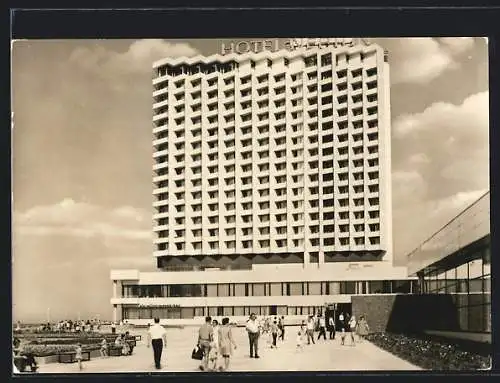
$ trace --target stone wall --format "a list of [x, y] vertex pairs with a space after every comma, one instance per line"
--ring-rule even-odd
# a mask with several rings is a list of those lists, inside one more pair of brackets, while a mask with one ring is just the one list
[[[477, 294], [472, 294], [468, 297], [448, 294], [402, 295], [368, 295], [352, 297], [352, 313], [357, 317], [365, 315], [372, 332], [415, 333], [421, 333], [426, 330], [455, 331], [474, 330], [467, 327], [463, 320], [464, 308], [459, 309], [458, 306], [464, 306], [463, 297], [469, 300], [469, 305], [478, 299]], [[475, 307], [470, 307], [469, 320], [476, 318]]]

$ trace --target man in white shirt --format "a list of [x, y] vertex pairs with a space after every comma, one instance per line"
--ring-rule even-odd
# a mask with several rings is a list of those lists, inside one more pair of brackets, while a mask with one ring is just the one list
[[159, 318], [154, 318], [154, 324], [149, 328], [148, 335], [148, 340], [147, 344], [149, 349], [150, 342], [152, 346], [154, 354], [154, 360], [156, 369], [161, 369], [161, 363], [162, 349], [167, 346], [166, 331], [164, 327], [160, 325], [160, 321]]
[[319, 317], [319, 331], [318, 338], [317, 337], [318, 341], [322, 335], [325, 341], [326, 339], [326, 323], [325, 318], [323, 315]]
[[260, 358], [258, 354], [258, 341], [260, 333], [260, 327], [258, 322], [256, 319], [256, 314], [252, 313], [249, 320], [247, 321], [246, 328], [249, 337], [250, 353], [250, 358], [254, 358], [254, 350], [255, 352], [255, 358]]

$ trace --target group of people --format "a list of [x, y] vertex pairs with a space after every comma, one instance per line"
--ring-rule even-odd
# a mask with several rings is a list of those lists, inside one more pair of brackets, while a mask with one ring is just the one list
[[230, 363], [230, 358], [233, 352], [237, 347], [232, 334], [232, 328], [228, 317], [223, 318], [220, 325], [217, 320], [213, 320], [209, 315], [205, 319], [205, 323], [199, 328], [197, 345], [201, 350], [203, 354], [202, 364], [198, 367], [203, 371], [228, 371]]
[[306, 340], [308, 345], [315, 344], [315, 332], [318, 331], [317, 341], [322, 337], [326, 340], [326, 333], [327, 329], [329, 333], [329, 339], [334, 340], [337, 332], [341, 333], [340, 334], [341, 345], [345, 345], [346, 336], [349, 332], [352, 347], [356, 344], [355, 335], [356, 333], [360, 342], [369, 332], [369, 327], [364, 315], [360, 316], [359, 320], [356, 319], [355, 315], [350, 316], [349, 314], [340, 313], [339, 317], [329, 316], [327, 320], [324, 315], [320, 314], [316, 316], [310, 315], [306, 321], [302, 321], [297, 334], [297, 349], [301, 350], [304, 347]]

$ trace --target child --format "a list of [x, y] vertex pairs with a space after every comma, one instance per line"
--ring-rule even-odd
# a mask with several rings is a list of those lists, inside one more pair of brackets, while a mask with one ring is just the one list
[[102, 357], [107, 357], [108, 355], [108, 347], [107, 342], [105, 338], [104, 337], [101, 343], [101, 345], [100, 352]]
[[209, 360], [209, 368], [214, 371], [217, 369], [218, 353], [218, 344], [214, 341], [213, 340], [210, 344], [210, 349], [208, 358]]
[[77, 360], [79, 368], [79, 370], [81, 370], [83, 369], [82, 362], [82, 348], [81, 344], [78, 344], [76, 348], [76, 352], [75, 359]]
[[297, 336], [297, 341], [296, 339], [297, 345], [297, 350], [300, 351], [298, 350], [302, 351], [304, 346], [304, 338], [306, 330], [305, 327], [304, 323], [302, 323], [299, 329]]

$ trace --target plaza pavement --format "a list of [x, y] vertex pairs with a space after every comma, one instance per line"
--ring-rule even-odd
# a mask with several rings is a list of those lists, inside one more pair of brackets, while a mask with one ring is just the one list
[[[315, 345], [306, 345], [301, 352], [296, 349], [296, 342], [297, 327], [286, 327], [285, 341], [278, 341], [278, 349], [272, 349], [264, 336], [259, 339], [259, 359], [249, 359], [248, 337], [244, 328], [236, 328], [232, 330], [238, 347], [233, 354], [229, 371], [238, 372], [293, 371], [336, 371], [419, 370], [419, 368], [365, 341], [353, 347], [349, 345], [349, 337], [346, 337], [346, 346], [341, 346], [339, 336], [334, 340], [322, 340], [318, 340]], [[155, 372], [194, 372], [198, 371], [199, 362], [191, 359], [191, 353], [197, 338], [197, 327], [187, 327], [183, 329], [167, 329], [167, 348], [163, 350], [162, 360], [163, 370], [155, 370], [154, 365], [152, 348], [148, 348], [146, 344], [146, 331], [142, 329], [135, 329], [130, 332], [135, 335], [142, 334], [142, 341], [138, 342], [132, 356], [126, 356], [103, 358], [93, 358], [89, 361], [83, 363], [84, 369], [80, 372], [77, 364], [69, 364], [53, 363], [40, 365], [39, 373], [111, 373], [138, 372], [142, 373]]]

